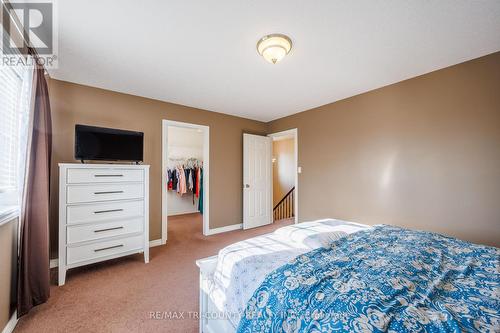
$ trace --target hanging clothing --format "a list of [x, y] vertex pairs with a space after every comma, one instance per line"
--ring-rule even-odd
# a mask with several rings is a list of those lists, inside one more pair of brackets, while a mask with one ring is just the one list
[[177, 168], [175, 169], [176, 181], [176, 187], [175, 185], [174, 189], [178, 194], [179, 192], [180, 180], [180, 176], [179, 169]]
[[193, 168], [191, 173], [192, 183], [193, 187], [192, 185], [193, 196], [195, 194], [197, 183], [196, 181], [197, 173], [198, 168], [196, 167], [194, 168]]
[[186, 193], [187, 193], [185, 171], [182, 166], [180, 166], [178, 171], [179, 173], [179, 181], [178, 192], [181, 196]]
[[172, 174], [172, 170], [168, 169], [167, 172], [167, 190], [172, 190], [173, 186]]
[[194, 190], [193, 189], [192, 175], [193, 169], [188, 169], [187, 176], [188, 190], [190, 191]]
[[199, 170], [200, 177], [199, 178], [199, 188], [198, 186], [199, 192], [199, 196], [198, 209], [201, 214], [203, 214], [203, 172], [201, 167]]
[[167, 170], [167, 186], [166, 190], [176, 191], [181, 196], [189, 192], [193, 195], [192, 199], [193, 205], [197, 205], [195, 199], [200, 197], [202, 189], [202, 162], [194, 158], [190, 158], [174, 167], [169, 167]]
[[172, 181], [172, 187], [170, 189], [177, 191], [178, 182], [177, 173], [177, 169], [173, 169], [171, 172], [172, 176], [171, 183]]
[[186, 194], [189, 189], [189, 170], [190, 169], [186, 168], [184, 170], [185, 177], [186, 187]]
[[197, 172], [196, 183], [196, 197], [199, 197], [200, 193], [200, 182], [201, 172], [201, 168], [198, 168]]
[[196, 167], [192, 169], [191, 177], [192, 187], [192, 197], [193, 205], [195, 205], [195, 201], [196, 193], [195, 195], [196, 189], [196, 180], [198, 167], [197, 169]]
[[192, 176], [194, 172], [194, 168], [190, 168], [192, 169], [189, 169], [188, 182], [188, 190], [192, 192], [193, 196], [192, 195], [193, 204], [194, 206], [195, 202], [195, 198], [193, 188], [194, 185]]

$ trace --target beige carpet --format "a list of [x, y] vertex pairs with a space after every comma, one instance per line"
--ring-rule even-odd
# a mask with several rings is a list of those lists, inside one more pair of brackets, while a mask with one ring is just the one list
[[[47, 303], [37, 307], [19, 321], [15, 332], [198, 332], [198, 320], [188, 318], [188, 312], [198, 311], [198, 270], [195, 264], [196, 259], [214, 255], [223, 247], [234, 242], [272, 231], [278, 227], [293, 223], [288, 219], [267, 226], [244, 231], [240, 230], [207, 237], [202, 235], [202, 220], [200, 214], [194, 214], [169, 218], [168, 245], [151, 248], [149, 264], [144, 264], [142, 255], [135, 255], [68, 271], [65, 286], [56, 287], [57, 268], [52, 270], [52, 278], [51, 297]], [[184, 319], [151, 319], [150, 313], [155, 311], [184, 313]]]

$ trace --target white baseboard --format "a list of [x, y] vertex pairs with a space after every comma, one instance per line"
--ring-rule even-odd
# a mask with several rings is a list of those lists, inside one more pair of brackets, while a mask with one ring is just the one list
[[149, 242], [149, 247], [151, 247], [149, 248], [154, 247], [162, 245], [162, 239], [155, 239], [157, 240], [153, 240]]
[[[149, 248], [154, 247], [162, 245], [162, 241], [161, 239], [157, 239], [149, 242]], [[58, 267], [58, 259], [56, 258], [50, 260], [50, 269]]]
[[197, 210], [193, 210], [195, 211], [188, 211], [182, 212], [170, 213], [169, 212], [168, 217], [184, 215], [197, 214], [201, 213]]
[[3, 327], [2, 333], [12, 333], [14, 330], [16, 326], [18, 321], [17, 314], [17, 310], [16, 310], [11, 317], [4, 328]]
[[231, 225], [223, 227], [211, 229], [209, 229], [206, 235], [207, 236], [225, 232], [227, 232], [242, 229], [243, 225], [242, 223], [239, 224]]

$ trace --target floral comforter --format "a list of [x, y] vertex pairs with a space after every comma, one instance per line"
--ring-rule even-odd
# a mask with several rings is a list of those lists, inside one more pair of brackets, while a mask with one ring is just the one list
[[470, 243], [432, 233], [408, 230], [396, 227], [381, 225], [368, 230], [358, 232], [335, 241], [330, 248], [321, 248], [299, 256], [269, 274], [250, 299], [238, 327], [238, 332], [426, 332], [500, 332], [500, 249]]

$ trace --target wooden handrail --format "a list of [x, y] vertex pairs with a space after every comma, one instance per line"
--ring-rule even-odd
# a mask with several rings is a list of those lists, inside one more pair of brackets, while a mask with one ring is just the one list
[[273, 219], [274, 221], [284, 219], [288, 219], [294, 217], [295, 213], [294, 211], [295, 205], [294, 201], [295, 197], [294, 193], [295, 187], [293, 187], [279, 202], [274, 208], [273, 211]]
[[287, 197], [294, 191], [295, 187], [292, 187], [292, 189], [290, 189], [284, 197], [278, 202], [273, 209], [274, 211]]

